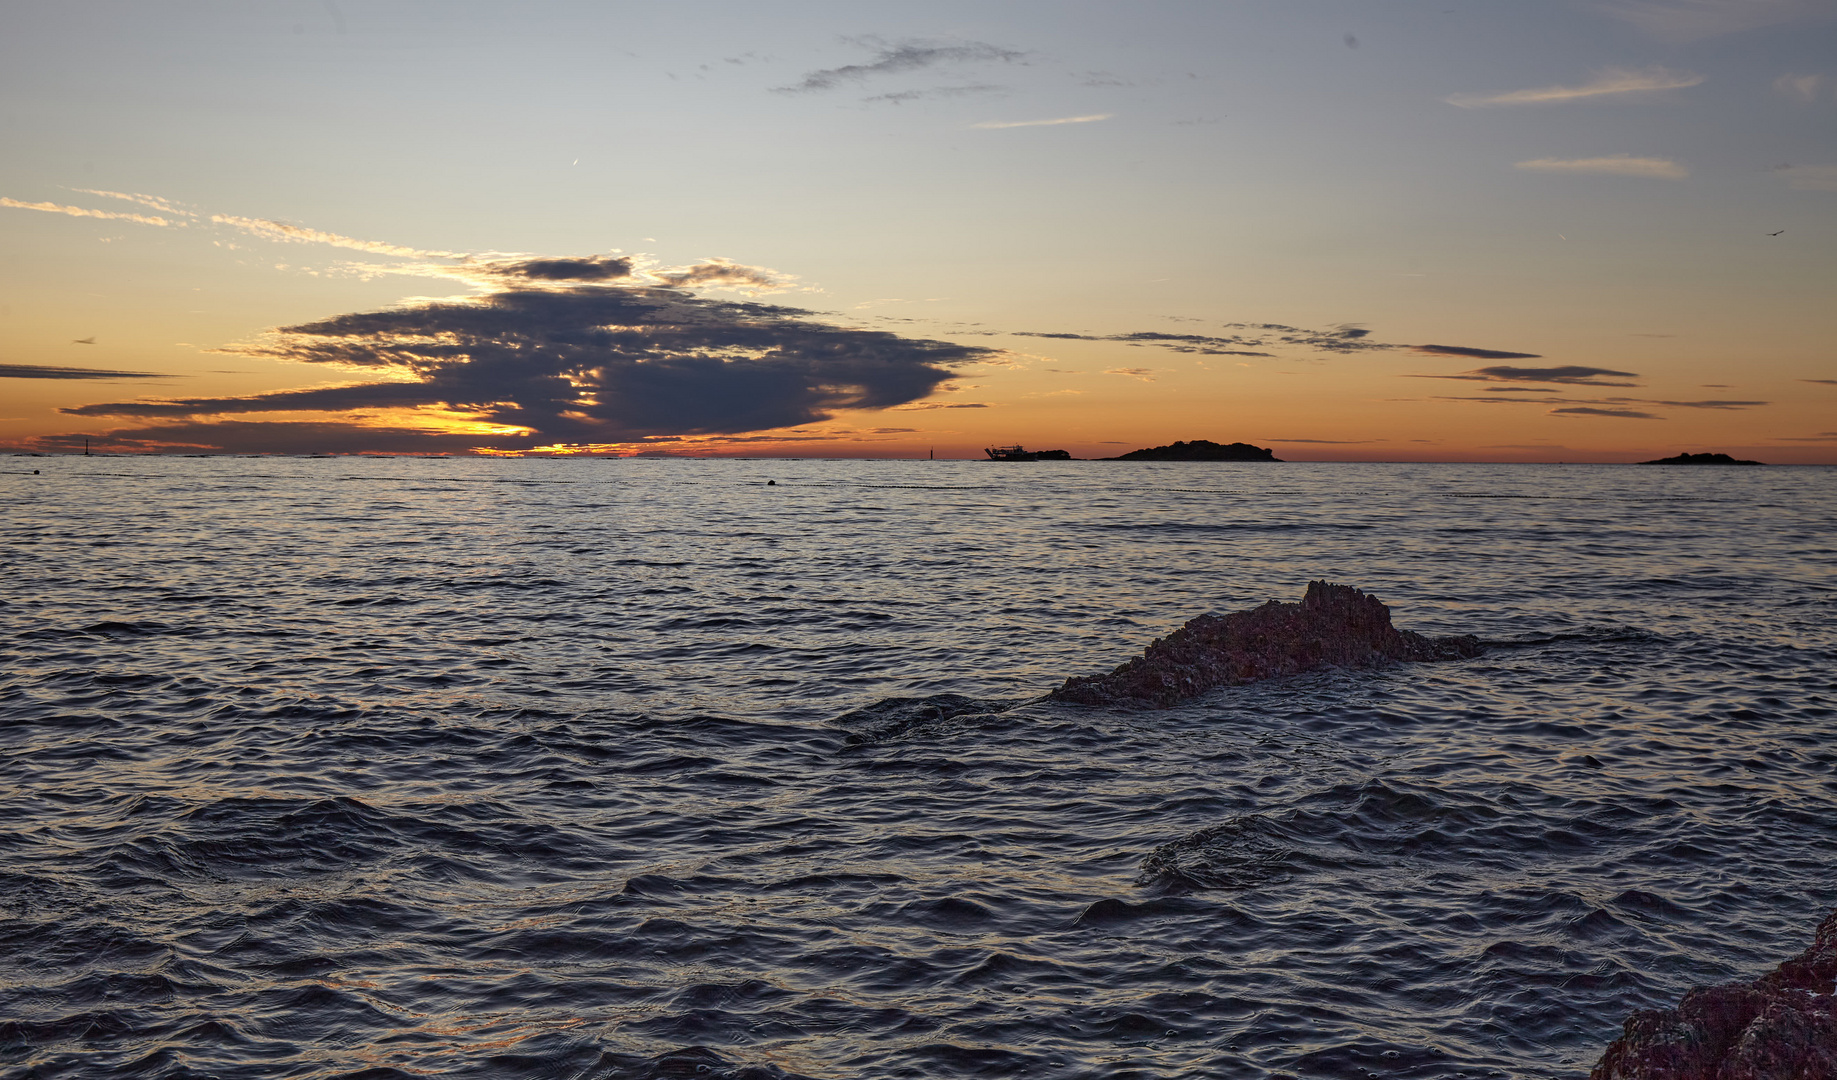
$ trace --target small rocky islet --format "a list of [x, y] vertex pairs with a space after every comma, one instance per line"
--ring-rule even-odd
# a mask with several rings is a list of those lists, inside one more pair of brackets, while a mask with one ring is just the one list
[[1714, 452], [1706, 452], [1694, 453], [1686, 452], [1671, 457], [1652, 460], [1637, 463], [1644, 465], [1727, 465], [1754, 466], [1767, 464], [1760, 461], [1736, 459], [1726, 453]]
[[1373, 667], [1395, 662], [1423, 662], [1473, 658], [1485, 649], [1473, 636], [1432, 637], [1393, 628], [1389, 609], [1376, 597], [1346, 585], [1312, 580], [1299, 603], [1269, 602], [1252, 610], [1197, 617], [1108, 674], [1070, 678], [1049, 696], [1050, 700], [1108, 706], [1167, 708], [1218, 687], [1231, 686], [1328, 667]]
[[1116, 457], [1099, 460], [1122, 461], [1252, 461], [1281, 462], [1274, 455], [1272, 450], [1241, 442], [1221, 444], [1203, 438], [1189, 441], [1177, 441], [1167, 445], [1137, 450]]

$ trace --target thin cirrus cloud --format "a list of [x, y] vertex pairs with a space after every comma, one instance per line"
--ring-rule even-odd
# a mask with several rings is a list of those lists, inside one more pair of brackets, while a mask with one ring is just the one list
[[1531, 383], [1626, 387], [1638, 385], [1634, 383], [1604, 381], [1603, 377], [1616, 378], [1638, 378], [1637, 373], [1577, 365], [1566, 365], [1544, 368], [1534, 368], [1505, 365], [1493, 365], [1456, 374], [1438, 375], [1409, 375], [1404, 377], [1511, 383]]
[[1649, 95], [1698, 85], [1705, 81], [1703, 76], [1654, 66], [1643, 69], [1608, 68], [1600, 72], [1589, 82], [1572, 86], [1561, 85], [1489, 94], [1457, 93], [1444, 98], [1445, 102], [1464, 108], [1477, 108], [1557, 104], [1604, 98]]
[[1111, 374], [1132, 377], [1145, 382], [1154, 382], [1153, 372], [1157, 369], [1136, 367], [1132, 368], [1119, 368], [1105, 369], [1104, 374]]
[[968, 84], [964, 85], [952, 85], [892, 92], [868, 96], [862, 100], [869, 102], [884, 102], [900, 104], [910, 101], [933, 99], [942, 99], [1003, 92], [1009, 88], [996, 84]]
[[1536, 171], [1578, 174], [1596, 174], [1642, 178], [1679, 180], [1687, 178], [1688, 170], [1677, 162], [1665, 158], [1635, 157], [1624, 153], [1599, 157], [1572, 159], [1542, 158], [1516, 162], [1515, 168]]
[[[1555, 396], [1536, 397], [1440, 397], [1435, 400], [1473, 403], [1526, 405], [1531, 404], [1550, 405], [1570, 407], [1551, 411], [1556, 412], [1578, 412], [1583, 415], [1618, 415], [1627, 411], [1626, 406], [1640, 405], [1707, 410], [1736, 411], [1769, 405], [1768, 401], [1748, 400], [1711, 400], [1683, 401], [1621, 397], [1579, 399]], [[1601, 406], [1611, 406], [1609, 410], [1603, 411]], [[1648, 418], [1658, 418], [1643, 414]]]
[[1795, 22], [1830, 20], [1837, 12], [1826, 0], [1599, 0], [1596, 6], [1602, 13], [1622, 20], [1660, 39], [1675, 42], [1689, 42]]
[[1818, 74], [1800, 75], [1788, 73], [1777, 78], [1773, 85], [1777, 92], [1805, 103], [1814, 103], [1820, 98], [1825, 81], [1824, 75]]
[[1837, 164], [1806, 164], [1804, 165], [1782, 165], [1775, 170], [1793, 189], [1804, 190], [1837, 191]]
[[[364, 240], [267, 219], [213, 213], [207, 220], [212, 224], [227, 227], [248, 235], [275, 242], [318, 244], [389, 256], [436, 258], [465, 258], [464, 253], [423, 250], [385, 242]], [[85, 194], [122, 200], [162, 211], [172, 217], [100, 210], [45, 201], [31, 203], [0, 195], [0, 207], [32, 210], [74, 217], [125, 221], [154, 227], [187, 226], [192, 222], [172, 218], [199, 219], [201, 214], [175, 207], [167, 200], [153, 196], [89, 189], [73, 189]]]
[[[314, 244], [397, 258], [458, 260], [399, 264], [359, 264], [350, 268], [363, 275], [394, 274], [458, 279], [486, 291], [509, 286], [567, 288], [578, 284], [629, 278], [632, 284], [659, 285], [680, 288], [713, 288], [755, 293], [798, 287], [795, 276], [714, 256], [686, 267], [652, 267], [633, 257], [618, 255], [547, 258], [522, 255], [478, 254], [422, 249], [381, 241], [367, 240], [268, 219], [212, 213], [207, 222], [271, 242]], [[188, 221], [171, 221], [162, 217], [90, 209], [47, 202], [32, 203], [0, 196], [0, 206], [89, 218], [124, 220], [152, 226], [189, 225]], [[199, 213], [177, 207], [162, 197], [91, 189], [73, 189], [82, 193], [124, 200], [189, 218], [202, 218]]]
[[973, 129], [989, 130], [1079, 124], [1097, 122], [1112, 118], [1116, 114], [1110, 113], [1101, 113], [1057, 118], [1016, 121], [985, 121], [968, 125]]
[[1479, 359], [1523, 359], [1540, 358], [1540, 354], [1432, 344], [1411, 346], [1412, 351], [1425, 354], [1458, 356]]
[[60, 380], [92, 380], [157, 379], [174, 377], [170, 375], [147, 372], [98, 369], [75, 367], [0, 363], [0, 378]]
[[105, 211], [48, 202], [27, 202], [0, 195], [0, 207], [24, 209], [75, 217], [126, 221], [149, 226], [166, 227], [184, 222], [174, 222], [164, 217], [126, 212]]
[[877, 49], [876, 55], [867, 62], [811, 71], [796, 84], [775, 88], [778, 93], [809, 93], [826, 91], [884, 76], [902, 74], [940, 66], [1016, 62], [1026, 59], [1026, 52], [973, 41], [939, 43], [915, 40], [893, 43], [870, 37], [848, 39], [851, 44]]
[[176, 217], [196, 218], [198, 215], [194, 212], [175, 205], [168, 200], [155, 196], [133, 193], [125, 193], [94, 189], [68, 189], [80, 194], [85, 194], [131, 202]]
[[294, 243], [309, 243], [349, 249], [374, 254], [395, 256], [461, 258], [464, 253], [424, 250], [383, 242], [364, 240], [270, 220], [230, 215], [212, 214], [209, 219], [213, 223], [229, 226], [251, 235], [272, 241]]
[[1277, 346], [1298, 346], [1338, 353], [1393, 349], [1398, 346], [1367, 340], [1370, 331], [1361, 327], [1343, 325], [1327, 330], [1313, 330], [1280, 324], [1254, 323], [1223, 323], [1225, 329], [1247, 331], [1239, 334], [1219, 335], [1186, 334], [1151, 331], [1104, 334], [1053, 332], [1010, 331], [1010, 336], [1050, 339], [1121, 343], [1133, 347], [1152, 347], [1188, 354], [1269, 357], [1275, 354], [1261, 350]]
[[1637, 410], [1580, 406], [1550, 409], [1548, 415], [1571, 416], [1584, 416], [1652, 420], [1661, 420], [1665, 418], [1653, 414]]

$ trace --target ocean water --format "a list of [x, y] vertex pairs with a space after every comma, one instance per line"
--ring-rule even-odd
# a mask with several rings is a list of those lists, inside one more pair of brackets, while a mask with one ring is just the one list
[[[1837, 895], [1837, 469], [1568, 466], [59, 457], [0, 462], [0, 1077], [815, 1077], [1581, 1077], [1632, 1009], [1669, 1005], [1691, 984], [1754, 976], [1800, 950]], [[1494, 645], [1475, 661], [1313, 674], [1216, 692], [1173, 711], [1122, 712], [1033, 701], [1068, 675], [1105, 671], [1194, 615], [1298, 598], [1313, 577], [1374, 591], [1408, 630], [1477, 634]]]

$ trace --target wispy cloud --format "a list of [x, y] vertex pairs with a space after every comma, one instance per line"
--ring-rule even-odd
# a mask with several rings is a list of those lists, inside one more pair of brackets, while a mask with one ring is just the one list
[[1136, 347], [1154, 347], [1188, 354], [1268, 357], [1275, 355], [1259, 349], [1283, 345], [1307, 347], [1332, 352], [1348, 353], [1353, 351], [1395, 349], [1399, 346], [1368, 340], [1370, 331], [1358, 326], [1342, 325], [1326, 330], [1312, 330], [1279, 324], [1253, 323], [1224, 323], [1224, 329], [1248, 331], [1240, 334], [1220, 335], [1186, 334], [1146, 331], [1112, 334], [1091, 334], [1064, 332], [1010, 332], [1012, 336], [1065, 340], [1114, 342]]
[[1411, 346], [1412, 351], [1426, 354], [1447, 355], [1481, 359], [1520, 359], [1539, 358], [1540, 354], [1494, 350], [1478, 348], [1430, 344]]
[[1153, 372], [1157, 369], [1135, 367], [1133, 368], [1119, 368], [1105, 369], [1104, 373], [1132, 377], [1147, 382], [1154, 382]]
[[1784, 95], [1806, 103], [1817, 102], [1826, 79], [1820, 74], [1799, 75], [1795, 74], [1787, 74], [1779, 77], [1773, 84], [1775, 90]]
[[973, 402], [955, 403], [921, 402], [896, 406], [890, 411], [924, 411], [944, 409], [978, 409], [994, 407], [990, 404]]
[[1635, 383], [1603, 381], [1602, 376], [1617, 378], [1637, 378], [1637, 373], [1577, 365], [1537, 368], [1495, 365], [1456, 374], [1438, 375], [1409, 375], [1404, 377], [1514, 383], [1520, 382], [1593, 386], [1635, 386]]
[[78, 193], [116, 199], [133, 203], [176, 217], [194, 218], [198, 216], [195, 212], [177, 206], [163, 198], [144, 194], [124, 193], [93, 189], [68, 189]]
[[1830, 20], [1837, 12], [1824, 0], [1605, 0], [1596, 6], [1603, 13], [1627, 22], [1660, 39], [1677, 42], [1693, 41], [1798, 21]]
[[1603, 408], [1583, 406], [1557, 408], [1549, 410], [1549, 415], [1591, 416], [1651, 420], [1661, 420], [1665, 418], [1637, 410]]
[[1665, 158], [1635, 157], [1625, 154], [1618, 154], [1602, 157], [1571, 159], [1543, 158], [1517, 162], [1515, 167], [1530, 170], [1565, 173], [1588, 173], [1645, 178], [1683, 179], [1688, 176], [1687, 168], [1676, 162]]
[[163, 217], [132, 213], [97, 210], [48, 202], [25, 202], [0, 195], [0, 207], [25, 209], [76, 217], [127, 221], [150, 226], [166, 227], [175, 223]]
[[804, 93], [825, 91], [875, 77], [905, 73], [943, 65], [975, 63], [1011, 63], [1025, 59], [1025, 52], [979, 42], [950, 42], [942, 43], [919, 41], [888, 43], [876, 38], [851, 39], [852, 44], [878, 49], [877, 54], [867, 62], [808, 72], [797, 84], [776, 88], [780, 93]]
[[1796, 381], [1808, 383], [1827, 385], [1837, 385], [1837, 379], [1800, 379]]
[[1785, 179], [1790, 187], [1801, 190], [1837, 190], [1837, 164], [1807, 164], [1779, 166], [1775, 171]]
[[1442, 99], [1447, 103], [1466, 108], [1551, 104], [1627, 95], [1644, 95], [1696, 86], [1705, 81], [1703, 76], [1654, 66], [1643, 69], [1608, 68], [1601, 71], [1589, 82], [1572, 86], [1561, 85], [1489, 94], [1457, 93]]
[[1581, 399], [1557, 396], [1536, 397], [1440, 397], [1435, 400], [1490, 404], [1583, 406], [1593, 408], [1608, 406], [1623, 409], [1630, 404], [1678, 408], [1736, 411], [1769, 405], [1768, 401], [1748, 400], [1716, 400], [1682, 401], [1620, 397]]
[[1110, 119], [1114, 113], [1102, 113], [1058, 118], [1018, 121], [986, 121], [968, 125], [973, 129], [982, 129], [986, 130], [1090, 123]]
[[868, 96], [862, 100], [870, 102], [882, 101], [897, 104], [911, 101], [931, 99], [943, 99], [1002, 92], [1008, 88], [997, 84], [971, 84], [967, 85], [943, 86], [892, 92]]
[[0, 378], [66, 380], [162, 379], [174, 376], [148, 372], [124, 371], [56, 366], [13, 364], [0, 364]]
[[[210, 214], [208, 223], [226, 227], [251, 236], [275, 242], [316, 244], [364, 252], [370, 254], [401, 257], [463, 259], [468, 257], [465, 253], [420, 249], [379, 241], [365, 240], [272, 220], [222, 214]], [[86, 194], [122, 200], [160, 211], [161, 215], [108, 211], [48, 202], [27, 202], [0, 195], [0, 207], [27, 209], [76, 217], [128, 221], [144, 225], [161, 227], [190, 225], [189, 219], [202, 218], [200, 213], [178, 207], [169, 200], [157, 196], [116, 192], [98, 189], [70, 189]]]
[[1772, 437], [1769, 441], [1816, 442], [1837, 442], [1837, 432], [1824, 432], [1813, 436], [1797, 437]]
[[1650, 400], [1645, 403], [1663, 406], [1685, 408], [1736, 411], [1767, 405], [1771, 402], [1752, 400], [1710, 400], [1688, 401]]
[[251, 235], [276, 242], [311, 243], [389, 256], [463, 258], [464, 253], [418, 249], [379, 241], [364, 240], [271, 220], [219, 214], [212, 214], [209, 219], [213, 223], [227, 225]]

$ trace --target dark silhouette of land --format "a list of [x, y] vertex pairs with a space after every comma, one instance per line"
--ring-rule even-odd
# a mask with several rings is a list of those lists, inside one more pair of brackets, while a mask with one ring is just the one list
[[1766, 464], [1758, 461], [1735, 459], [1724, 453], [1715, 452], [1695, 453], [1686, 452], [1672, 457], [1643, 462], [1639, 464], [1654, 465], [1740, 465], [1749, 466]]
[[1258, 461], [1279, 462], [1271, 450], [1240, 442], [1222, 445], [1208, 440], [1177, 441], [1169, 445], [1137, 450], [1116, 457], [1100, 460], [1131, 461]]

